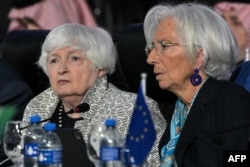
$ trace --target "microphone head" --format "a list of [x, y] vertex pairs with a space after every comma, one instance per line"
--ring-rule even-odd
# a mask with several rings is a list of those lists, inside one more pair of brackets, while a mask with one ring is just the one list
[[89, 104], [85, 103], [83, 103], [79, 105], [76, 107], [76, 112], [79, 112], [80, 113], [88, 111], [90, 108]]
[[[62, 114], [58, 116], [55, 117], [57, 117], [68, 114], [76, 113], [80, 113], [88, 111], [90, 108], [89, 104], [85, 103], [83, 103], [79, 105], [73, 109], [69, 110], [69, 111]], [[43, 122], [48, 121], [52, 119], [52, 117], [45, 119], [40, 121], [39, 124]], [[28, 127], [27, 125], [26, 129]]]
[[78, 113], [82, 113], [88, 111], [90, 108], [89, 104], [85, 103], [81, 103], [83, 104], [80, 104], [76, 107], [72, 109], [65, 113], [67, 114]]

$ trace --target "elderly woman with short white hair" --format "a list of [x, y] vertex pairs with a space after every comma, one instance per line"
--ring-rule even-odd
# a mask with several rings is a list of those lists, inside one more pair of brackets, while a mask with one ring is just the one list
[[[49, 33], [44, 42], [42, 48], [42, 52], [38, 63], [49, 77], [51, 87], [40, 94], [30, 101], [25, 111], [23, 120], [27, 121], [32, 114], [39, 114], [44, 119], [52, 118], [51, 122], [55, 122], [59, 128], [75, 128], [80, 130], [86, 143], [91, 127], [95, 124], [102, 124], [106, 118], [112, 117], [117, 120], [117, 129], [124, 139], [126, 136], [132, 113], [135, 106], [135, 101], [138, 94], [123, 91], [107, 81], [107, 75], [115, 71], [116, 55], [116, 51], [110, 34], [101, 28], [94, 28], [74, 23], [69, 23], [60, 26], [54, 29]], [[158, 143], [165, 130], [166, 123], [160, 112], [158, 105], [153, 99], [147, 97], [145, 99], [151, 113], [156, 130], [157, 136], [156, 140], [147, 160], [148, 166], [159, 166], [160, 161], [159, 156]], [[73, 109], [83, 103], [88, 103], [90, 107], [89, 111], [69, 114], [64, 114], [61, 118], [59, 115]]]

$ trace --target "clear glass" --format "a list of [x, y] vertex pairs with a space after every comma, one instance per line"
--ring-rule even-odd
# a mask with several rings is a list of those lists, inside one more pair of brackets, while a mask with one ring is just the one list
[[22, 154], [23, 148], [23, 137], [25, 133], [26, 128], [29, 124], [28, 122], [18, 121], [10, 121], [8, 122], [7, 123], [5, 129], [3, 141], [4, 151], [10, 160], [11, 159], [15, 166], [22, 166], [23, 160], [23, 152]]
[[103, 135], [103, 130], [104, 132], [105, 126], [103, 125], [98, 125], [100, 124], [96, 125], [95, 125], [92, 127], [88, 136], [87, 149], [87, 153], [89, 158], [93, 163], [95, 166], [96, 167], [101, 167], [100, 162], [100, 140]]

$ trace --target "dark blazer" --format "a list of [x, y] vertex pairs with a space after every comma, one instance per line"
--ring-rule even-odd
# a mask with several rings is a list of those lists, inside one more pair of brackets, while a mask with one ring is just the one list
[[[250, 93], [241, 87], [226, 81], [219, 81], [209, 78], [200, 90], [191, 108], [187, 119], [184, 126], [175, 150], [176, 161], [179, 167], [219, 167], [223, 166], [223, 152], [231, 150], [247, 150], [249, 135], [250, 137]], [[169, 140], [170, 128], [170, 118], [166, 118], [168, 120], [168, 127], [159, 145], [162, 148]], [[171, 110], [166, 112], [173, 112], [174, 108], [174, 104], [171, 105]], [[248, 126], [244, 125], [248, 124]]]
[[246, 61], [248, 62], [245, 62], [237, 66], [237, 67], [233, 72], [230, 78], [230, 82], [231, 81], [243, 87], [250, 92], [250, 61]]
[[13, 119], [21, 120], [25, 108], [28, 102], [34, 97], [33, 93], [31, 89], [21, 76], [15, 69], [2, 59], [0, 57], [0, 106], [16, 106], [17, 110], [15, 117]]
[[[33, 93], [29, 86], [27, 84], [23, 79], [21, 75], [11, 66], [2, 59], [0, 57], [0, 106], [15, 106], [17, 110], [15, 115], [12, 120], [21, 120], [23, 115], [24, 110], [27, 104], [33, 97]], [[2, 143], [0, 142], [0, 162], [1, 162], [7, 158], [3, 150]], [[9, 161], [5, 161], [7, 162], [2, 165], [5, 166], [11, 166], [13, 162]], [[2, 139], [2, 136], [0, 136], [0, 140]], [[0, 119], [1, 121], [1, 116]]]

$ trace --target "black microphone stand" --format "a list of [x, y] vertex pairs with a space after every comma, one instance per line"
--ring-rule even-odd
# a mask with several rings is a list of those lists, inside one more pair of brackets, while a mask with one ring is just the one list
[[[64, 116], [65, 115], [74, 113], [74, 112], [73, 108], [72, 110], [70, 110], [59, 115], [60, 116]], [[40, 121], [40, 122], [37, 123], [40, 124], [44, 122], [48, 121], [52, 119], [52, 117], [45, 119]], [[23, 130], [29, 127], [31, 125], [27, 125], [29, 126], [26, 126], [20, 129], [21, 130]]]

